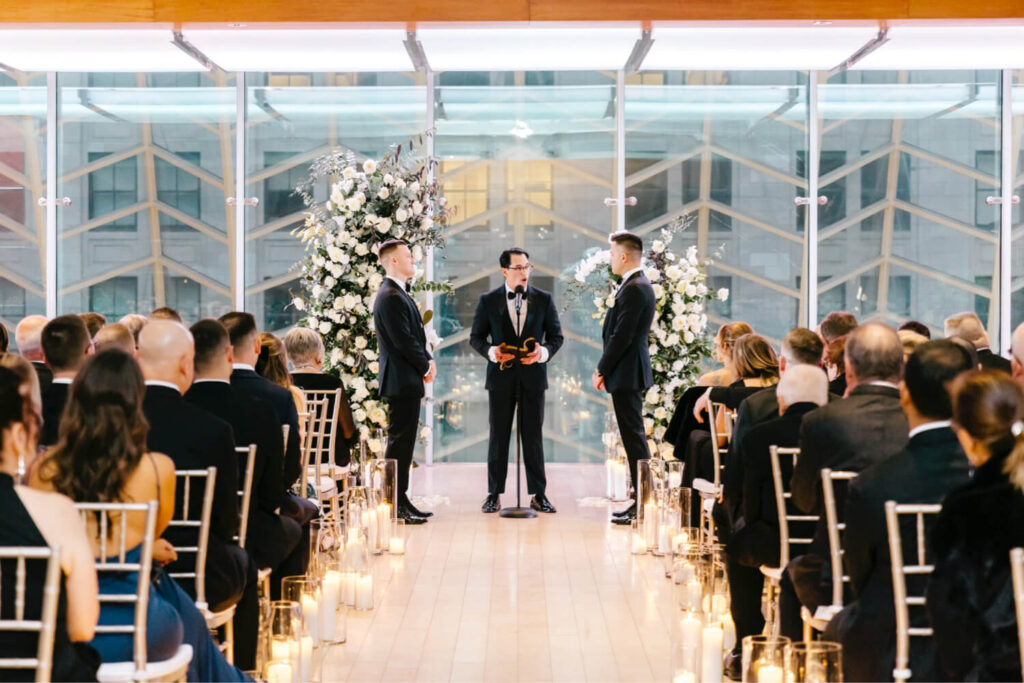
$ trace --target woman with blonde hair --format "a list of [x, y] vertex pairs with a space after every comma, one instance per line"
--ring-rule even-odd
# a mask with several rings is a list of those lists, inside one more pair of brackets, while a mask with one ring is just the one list
[[934, 633], [938, 680], [1006, 681], [1022, 679], [1020, 655], [1009, 556], [1011, 548], [1024, 546], [1024, 392], [1007, 374], [993, 370], [974, 370], [961, 374], [952, 384], [954, 430], [975, 472], [970, 482], [948, 494], [929, 537], [935, 568], [928, 585], [927, 610]]
[[714, 339], [716, 361], [722, 363], [723, 367], [705, 374], [698, 379], [698, 386], [727, 386], [735, 381], [737, 376], [733, 363], [733, 349], [735, 341], [740, 337], [753, 332], [751, 326], [745, 322], [739, 321], [721, 325]]
[[[259, 335], [261, 347], [260, 353], [255, 367], [257, 373], [274, 383], [287, 389], [291, 392], [297, 412], [301, 414], [306, 412], [306, 404], [304, 395], [301, 389], [295, 386], [288, 370], [288, 356], [284, 345], [278, 337], [272, 333], [264, 332]], [[300, 433], [303, 427], [300, 422]]]

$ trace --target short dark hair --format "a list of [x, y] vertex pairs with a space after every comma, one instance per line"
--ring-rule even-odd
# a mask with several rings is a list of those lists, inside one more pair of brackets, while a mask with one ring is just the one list
[[79, 315], [61, 315], [49, 321], [43, 329], [41, 335], [41, 342], [46, 362], [54, 372], [77, 371], [84, 361], [91, 341], [91, 337], [85, 323]]
[[621, 245], [631, 252], [643, 252], [643, 243], [642, 238], [635, 234], [623, 231], [612, 234], [609, 239], [611, 243]]
[[192, 325], [190, 329], [194, 342], [194, 367], [198, 370], [205, 368], [230, 345], [231, 341], [228, 331], [220, 321], [210, 318], [206, 318]]
[[824, 345], [821, 339], [816, 333], [809, 329], [797, 326], [789, 331], [782, 342], [783, 355], [798, 363], [816, 366], [821, 366]]
[[828, 314], [822, 321], [820, 325], [821, 334], [826, 344], [841, 336], [847, 335], [855, 329], [858, 325], [856, 318], [852, 313], [845, 311], [835, 311]]
[[969, 355], [963, 347], [948, 340], [936, 340], [921, 343], [908, 358], [904, 372], [904, 382], [909, 392], [912, 403], [923, 416], [938, 420], [950, 419], [952, 415], [952, 401], [948, 385], [961, 373], [975, 368]]
[[183, 319], [176, 309], [166, 306], [155, 308], [148, 316], [150, 319], [163, 320], [172, 320], [183, 324]]
[[866, 382], [871, 380], [898, 381], [901, 375], [903, 363], [903, 352], [902, 345], [895, 331], [889, 326], [879, 323], [871, 323], [856, 327], [846, 338], [845, 357], [859, 382]]
[[916, 320], [910, 320], [900, 325], [897, 329], [899, 331], [909, 330], [923, 336], [927, 339], [931, 339], [931, 332], [928, 326]]
[[105, 316], [99, 313], [91, 312], [78, 314], [79, 316], [84, 322], [91, 337], [95, 337], [98, 332], [107, 323]]
[[528, 253], [524, 249], [517, 247], [513, 247], [502, 252], [499, 257], [499, 264], [501, 268], [509, 268], [511, 264], [511, 258], [513, 254], [518, 254], [524, 256], [528, 261], [530, 257]]
[[218, 319], [228, 333], [231, 345], [237, 347], [257, 333], [257, 326], [253, 315], [246, 312], [233, 311], [223, 315]]
[[953, 336], [946, 339], [951, 342], [952, 342], [961, 348], [969, 357], [971, 359], [972, 367], [977, 368], [980, 362], [976, 347], [970, 342], [960, 337]]
[[403, 245], [408, 246], [408, 244], [405, 240], [399, 239], [389, 239], [380, 244], [378, 251], [378, 261], [382, 264], [391, 251], [398, 247]]

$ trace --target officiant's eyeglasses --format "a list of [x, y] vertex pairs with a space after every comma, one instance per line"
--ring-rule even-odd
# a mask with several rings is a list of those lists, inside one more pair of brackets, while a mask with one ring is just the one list
[[525, 265], [515, 266], [511, 266], [506, 270], [510, 270], [514, 272], [527, 272], [532, 269], [532, 265], [527, 264]]

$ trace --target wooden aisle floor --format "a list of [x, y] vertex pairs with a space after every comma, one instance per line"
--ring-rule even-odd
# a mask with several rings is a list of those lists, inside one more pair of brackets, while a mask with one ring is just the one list
[[[578, 499], [604, 495], [603, 465], [548, 464], [548, 495], [559, 512], [521, 521], [479, 512], [486, 492], [486, 470], [483, 464], [445, 464], [415, 469], [411, 486], [414, 496], [445, 496], [451, 503], [435, 505], [430, 523], [409, 530], [405, 557], [374, 557], [375, 610], [347, 613], [347, 643], [330, 648], [324, 655], [323, 681], [669, 681], [669, 652], [673, 595], [661, 559], [649, 555], [635, 558], [628, 551], [629, 528], [608, 524], [609, 507], [578, 506]], [[501, 504], [514, 505], [514, 471], [510, 466], [510, 482]]]

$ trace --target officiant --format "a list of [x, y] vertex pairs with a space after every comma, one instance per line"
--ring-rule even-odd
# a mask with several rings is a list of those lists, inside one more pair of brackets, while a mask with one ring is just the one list
[[531, 507], [539, 512], [552, 513], [557, 512], [546, 496], [542, 430], [547, 376], [546, 365], [562, 345], [564, 339], [552, 294], [528, 285], [532, 268], [527, 251], [520, 248], [511, 248], [500, 253], [499, 262], [505, 283], [481, 296], [474, 317], [470, 338], [471, 346], [488, 360], [486, 383], [489, 400], [488, 494], [482, 507], [484, 513], [493, 513], [500, 509], [499, 496], [504, 493], [517, 392], [521, 403], [522, 421], [522, 452]]

